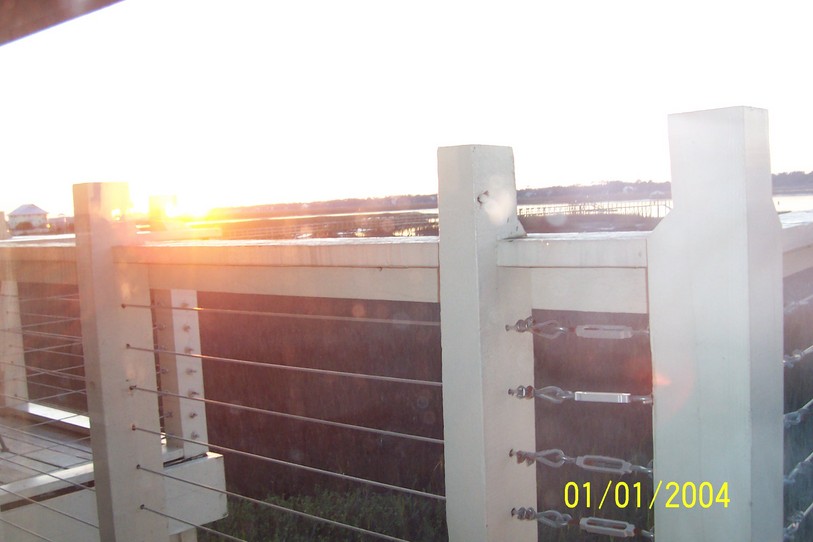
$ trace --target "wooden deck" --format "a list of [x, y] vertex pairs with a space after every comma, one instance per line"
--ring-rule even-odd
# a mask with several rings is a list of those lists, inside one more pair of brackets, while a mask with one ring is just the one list
[[[94, 485], [94, 470], [88, 421], [87, 417], [32, 403], [0, 409], [0, 436], [6, 448], [0, 455], [0, 540], [9, 539], [22, 542], [41, 540], [80, 540], [88, 542], [99, 541], [98, 523]], [[169, 447], [161, 438], [164, 468], [174, 476], [164, 481], [168, 502], [167, 512], [200, 525], [223, 517], [225, 510], [225, 497], [222, 493], [223, 471], [222, 456], [210, 453], [185, 460], [183, 449]], [[189, 523], [170, 520], [168, 534], [178, 536], [189, 529]], [[187, 479], [198, 486], [187, 486], [181, 479]], [[189, 499], [194, 492], [196, 499]]]
[[27, 502], [25, 498], [32, 499], [44, 494], [71, 489], [79, 489], [93, 480], [92, 456], [89, 431], [86, 427], [87, 418], [54, 409], [46, 409], [47, 417], [26, 411], [41, 410], [36, 406], [22, 408], [6, 409], [0, 413], [0, 436], [5, 444], [5, 450], [0, 453], [0, 510], [19, 502]]

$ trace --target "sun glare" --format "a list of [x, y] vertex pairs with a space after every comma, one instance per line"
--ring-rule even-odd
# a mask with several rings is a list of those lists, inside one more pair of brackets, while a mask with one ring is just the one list
[[151, 220], [162, 220], [187, 221], [202, 220], [206, 218], [212, 207], [201, 201], [187, 200], [174, 194], [172, 195], [155, 195], [149, 197], [149, 215]]

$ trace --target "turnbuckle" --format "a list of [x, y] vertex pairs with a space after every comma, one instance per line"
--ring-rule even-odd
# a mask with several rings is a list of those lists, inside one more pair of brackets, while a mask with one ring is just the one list
[[537, 323], [532, 316], [525, 319], [518, 320], [514, 325], [505, 325], [505, 331], [529, 332], [547, 339], [555, 339], [567, 333], [574, 333], [577, 337], [589, 339], [604, 339], [617, 340], [628, 339], [638, 335], [647, 335], [649, 330], [635, 330], [629, 326], [625, 325], [600, 324], [569, 327], [563, 326], [555, 319]]
[[586, 470], [590, 471], [617, 474], [627, 474], [632, 472], [632, 466], [630, 462], [620, 459], [611, 457], [596, 455], [585, 455], [576, 458], [576, 465]]
[[578, 391], [572, 392], [574, 401], [624, 404], [636, 403], [647, 404], [652, 404], [652, 395], [635, 395], [624, 392], [595, 392]]
[[598, 518], [594, 517], [589, 517], [580, 519], [579, 525], [580, 529], [593, 534], [600, 534], [618, 538], [632, 538], [636, 536], [634, 524], [622, 521]]
[[[652, 404], [653, 399], [651, 395], [634, 395], [629, 393], [611, 392], [573, 391], [564, 390], [556, 386], [547, 386], [536, 390], [533, 386], [519, 386], [508, 390], [508, 394], [521, 399], [535, 397], [555, 403], [560, 404], [566, 400], [572, 400], [582, 402], [590, 402], [624, 404], [636, 403], [647, 404]], [[789, 421], [786, 414], [786, 426]]]
[[536, 514], [536, 520], [544, 525], [554, 528], [563, 528], [569, 525], [572, 520], [572, 515], [565, 513], [561, 513], [555, 510], [548, 510]]
[[520, 399], [531, 398], [535, 397], [547, 400], [559, 404], [565, 400], [574, 398], [573, 392], [563, 390], [555, 386], [548, 386], [540, 389], [536, 389], [530, 386], [520, 386], [508, 390], [509, 395], [514, 396]]

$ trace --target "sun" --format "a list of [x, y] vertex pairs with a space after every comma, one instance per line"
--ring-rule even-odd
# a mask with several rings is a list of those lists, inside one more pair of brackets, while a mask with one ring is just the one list
[[149, 197], [149, 215], [152, 220], [191, 221], [202, 220], [206, 218], [213, 207], [202, 200], [198, 200], [191, 198], [186, 198], [173, 194], [171, 195], [153, 195]]

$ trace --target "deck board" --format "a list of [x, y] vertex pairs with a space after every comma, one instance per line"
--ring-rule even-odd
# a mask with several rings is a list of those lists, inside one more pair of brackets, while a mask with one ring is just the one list
[[45, 473], [52, 473], [57, 477], [59, 472], [88, 463], [92, 458], [89, 439], [82, 432], [51, 424], [38, 425], [38, 422], [16, 416], [0, 416], [0, 433], [9, 451], [0, 453], [0, 485], [8, 484]]

